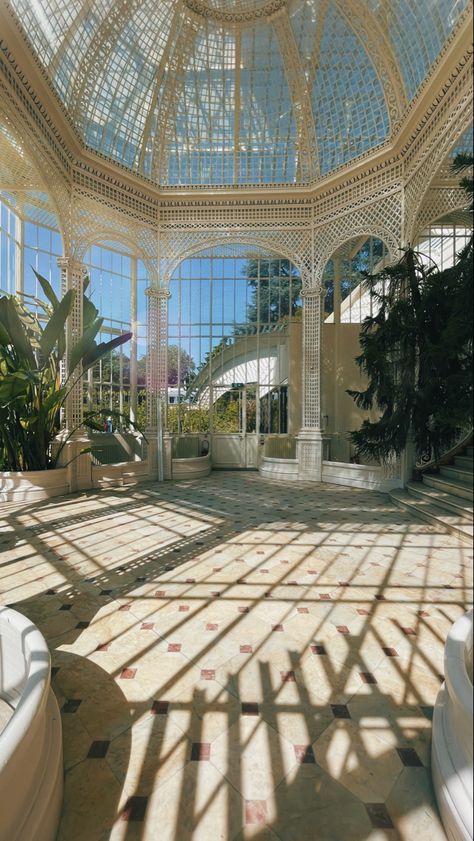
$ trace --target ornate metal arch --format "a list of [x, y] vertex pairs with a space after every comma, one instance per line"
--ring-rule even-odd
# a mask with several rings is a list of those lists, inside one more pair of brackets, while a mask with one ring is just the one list
[[100, 229], [94, 228], [89, 229], [88, 234], [83, 236], [80, 241], [75, 243], [74, 256], [78, 261], [83, 262], [86, 251], [94, 245], [98, 245], [106, 243], [114, 243], [118, 245], [122, 244], [126, 246], [132, 256], [142, 261], [150, 277], [153, 277], [155, 270], [155, 260], [151, 260], [149, 254], [131, 233], [126, 234], [123, 230], [118, 233], [116, 228], [108, 228], [104, 225]]
[[466, 195], [461, 187], [441, 187], [432, 187], [428, 190], [413, 226], [414, 242], [423, 230], [450, 212], [466, 210]]
[[108, 203], [99, 201], [97, 197], [84, 191], [75, 191], [72, 214], [74, 224], [73, 231], [73, 251], [75, 258], [81, 261], [89, 245], [101, 241], [110, 241], [127, 244], [133, 255], [142, 260], [148, 272], [151, 283], [156, 283], [158, 276], [158, 236], [154, 227], [121, 212], [119, 208], [114, 209]]
[[173, 242], [163, 232], [160, 239], [160, 273], [161, 285], [167, 287], [174, 271], [183, 260], [210, 248], [228, 245], [238, 245], [261, 248], [290, 261], [300, 270], [304, 286], [310, 286], [309, 257], [311, 246], [311, 233], [309, 229], [303, 237], [298, 237], [298, 232], [289, 231], [285, 237], [282, 231], [266, 231], [258, 232], [254, 229], [242, 229], [234, 232], [218, 231], [201, 231], [183, 232], [182, 237], [173, 235]]
[[406, 157], [405, 172], [406, 178], [405, 203], [404, 242], [413, 241], [418, 216], [426, 195], [446, 157], [458, 139], [471, 124], [473, 116], [472, 93], [472, 73], [473, 57], [471, 52], [469, 56], [465, 56], [454, 72], [446, 93], [441, 102], [434, 105], [428, 118], [412, 148]]
[[350, 239], [364, 236], [382, 239], [388, 248], [390, 261], [394, 262], [400, 255], [402, 208], [402, 192], [397, 192], [369, 206], [341, 216], [329, 224], [316, 228], [314, 238], [314, 286], [319, 285], [327, 262], [338, 248]]
[[[28, 136], [25, 138], [18, 128], [19, 123], [17, 109], [14, 102], [10, 98], [8, 89], [3, 85], [0, 77], [0, 122], [3, 122], [11, 136], [18, 142], [27, 163], [34, 172], [42, 191], [47, 195], [51, 203], [52, 210], [57, 220], [60, 235], [62, 239], [64, 252], [67, 253], [70, 243], [70, 192], [58, 169], [45, 151], [36, 132], [28, 125]], [[19, 182], [18, 189], [22, 186]]]

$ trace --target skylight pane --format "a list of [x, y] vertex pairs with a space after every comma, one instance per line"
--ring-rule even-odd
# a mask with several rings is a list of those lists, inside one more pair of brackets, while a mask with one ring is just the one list
[[320, 55], [314, 82], [312, 98], [319, 152], [321, 174], [325, 174], [385, 141], [389, 132], [389, 118], [382, 87], [374, 68], [362, 44], [349, 26], [345, 18], [330, 5], [327, 12], [321, 37]]

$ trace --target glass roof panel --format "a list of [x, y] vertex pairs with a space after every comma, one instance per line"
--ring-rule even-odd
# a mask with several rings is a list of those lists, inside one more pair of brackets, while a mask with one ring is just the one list
[[168, 127], [173, 135], [168, 147], [168, 164], [167, 183], [172, 184], [227, 184], [233, 182], [234, 106], [235, 72], [235, 34], [207, 23], [197, 34], [190, 63], [186, 69], [173, 126]]
[[[361, 154], [385, 141], [389, 134], [389, 118], [382, 87], [371, 61], [362, 44], [345, 19], [332, 4], [328, 7], [320, 35], [316, 32], [317, 16], [313, 13], [314, 3], [302, 3], [292, 19], [296, 38], [300, 41], [302, 55], [306, 58], [306, 73], [308, 81], [312, 81], [312, 99], [319, 153], [320, 172], [324, 175]], [[316, 37], [320, 37], [319, 55], [312, 59], [310, 49]], [[315, 70], [310, 66], [313, 59]], [[308, 38], [311, 28], [313, 35]]]
[[408, 99], [413, 99], [420, 85], [424, 80], [463, 11], [467, 6], [470, 0], [395, 0], [369, 0], [371, 10], [378, 16], [390, 39], [402, 73]]
[[146, 121], [151, 107], [157, 74], [169, 37], [172, 18], [170, 11], [170, 2], [161, 2], [158, 6], [154, 0], [147, 0], [127, 22], [116, 38], [102, 71], [96, 80], [87, 102], [83, 128], [86, 144], [132, 168], [138, 168]]
[[167, 184], [201, 184], [206, 185], [260, 183], [293, 183], [296, 175], [295, 125], [288, 86], [277, 41], [272, 29], [263, 23], [244, 30], [238, 40], [234, 31], [208, 25], [197, 34], [191, 62], [186, 71], [175, 117], [173, 136], [168, 148]]
[[[192, 185], [296, 183], [309, 168], [300, 167], [298, 131], [303, 130], [296, 117], [307, 100], [295, 94], [295, 78], [307, 84], [313, 110], [318, 159], [309, 170], [324, 175], [388, 139], [390, 128], [383, 91], [367, 49], [351, 26], [351, 0], [214, 0], [10, 0], [10, 5], [86, 144], [103, 154], [166, 185]], [[470, 0], [364, 0], [368, 24], [373, 14], [385, 30], [399, 64], [408, 100], [414, 97]], [[183, 74], [168, 73], [168, 60], [180, 50], [179, 31], [184, 20], [191, 17], [195, 35]], [[171, 85], [173, 107], [160, 109], [164, 85]], [[281, 37], [284, 26], [292, 27], [292, 37]], [[293, 36], [299, 55], [290, 55]], [[154, 160], [164, 149], [164, 160]], [[293, 73], [289, 86], [285, 72]]]
[[241, 54], [240, 125], [238, 159], [238, 183], [293, 183], [296, 179], [297, 156], [296, 143], [296, 128], [291, 99], [279, 46], [273, 31], [268, 25], [259, 24], [242, 32]]

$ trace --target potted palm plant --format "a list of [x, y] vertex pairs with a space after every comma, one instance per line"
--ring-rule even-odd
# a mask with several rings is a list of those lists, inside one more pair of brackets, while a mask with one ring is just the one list
[[[66, 352], [66, 323], [73, 306], [76, 292], [70, 289], [60, 301], [48, 281], [36, 272], [36, 276], [44, 294], [45, 300], [34, 299], [35, 311], [15, 296], [0, 296], [0, 466], [3, 490], [27, 476], [27, 484], [35, 486], [37, 482], [62, 490], [66, 480], [60, 475], [64, 470], [55, 470], [63, 446], [76, 430], [68, 430], [60, 445], [53, 448], [52, 444], [60, 429], [60, 414], [69, 393], [83, 374], [102, 357], [131, 338], [131, 333], [123, 334], [106, 342], [95, 342], [104, 321], [96, 307], [84, 293], [83, 300], [83, 334], [72, 348]], [[61, 375], [62, 363], [66, 363], [67, 377]], [[85, 291], [89, 282], [87, 277], [83, 285]]]

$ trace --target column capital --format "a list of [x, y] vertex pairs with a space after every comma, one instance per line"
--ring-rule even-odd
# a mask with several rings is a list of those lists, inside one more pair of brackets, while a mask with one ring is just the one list
[[69, 269], [77, 273], [82, 272], [84, 275], [86, 272], [86, 268], [84, 264], [80, 261], [73, 257], [67, 256], [57, 257], [57, 264], [60, 269]]
[[166, 289], [162, 287], [150, 286], [145, 289], [145, 295], [150, 298], [164, 299], [166, 300], [171, 297], [171, 293]]
[[320, 285], [302, 289], [300, 294], [303, 299], [309, 298], [320, 297], [325, 291], [324, 287], [320, 283]]

